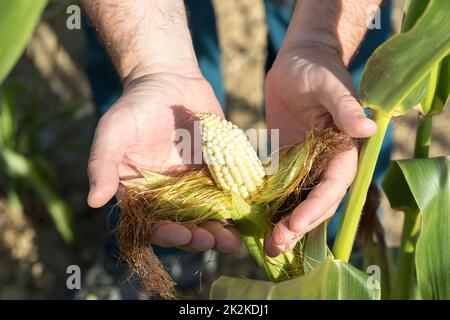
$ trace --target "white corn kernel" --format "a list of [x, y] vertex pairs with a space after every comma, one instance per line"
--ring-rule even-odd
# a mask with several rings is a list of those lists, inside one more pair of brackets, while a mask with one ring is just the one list
[[230, 191], [240, 194], [244, 198], [249, 197], [252, 193], [256, 192], [263, 182], [263, 178], [265, 175], [263, 166], [255, 151], [243, 131], [229, 121], [223, 120], [217, 115], [206, 113], [197, 113], [196, 115], [200, 120], [200, 130], [203, 142], [202, 146], [204, 158], [208, 159], [207, 164], [210, 171], [218, 187], [223, 190]]

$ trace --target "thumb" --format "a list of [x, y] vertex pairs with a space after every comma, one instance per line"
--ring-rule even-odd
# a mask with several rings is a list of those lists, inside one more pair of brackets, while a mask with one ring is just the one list
[[369, 137], [374, 134], [377, 128], [375, 122], [370, 119], [366, 116], [362, 107], [350, 89], [339, 79], [332, 75], [327, 77], [316, 91], [317, 98], [319, 101], [331, 114], [335, 124], [341, 131], [350, 136], [356, 138], [362, 138]]
[[90, 154], [88, 165], [88, 172], [90, 188], [87, 201], [89, 206], [93, 208], [98, 208], [106, 204], [115, 194], [119, 186], [119, 167], [124, 153], [125, 147], [114, 133], [113, 134], [104, 127], [101, 122], [100, 122], [96, 131]]

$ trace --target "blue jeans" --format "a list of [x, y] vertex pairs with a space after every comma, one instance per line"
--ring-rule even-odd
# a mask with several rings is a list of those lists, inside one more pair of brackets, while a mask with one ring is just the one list
[[[192, 33], [195, 50], [201, 70], [206, 79], [210, 82], [221, 105], [226, 106], [226, 96], [224, 91], [221, 64], [221, 55], [219, 45], [214, 12], [211, 0], [185, 0], [189, 14], [190, 26]], [[97, 112], [99, 117], [106, 112], [111, 105], [118, 99], [122, 90], [119, 79], [104, 49], [98, 41], [94, 30], [89, 25], [86, 29], [86, 71], [92, 87], [94, 101], [97, 107]], [[372, 52], [389, 37], [392, 32], [390, 18], [392, 9], [390, 1], [382, 10], [381, 19], [381, 29], [373, 29], [369, 31], [356, 55], [349, 66], [356, 88], [365, 65]], [[292, 12], [290, 7], [286, 7], [278, 4], [272, 0], [264, 0], [266, 12], [266, 20], [268, 27], [268, 47], [266, 69], [270, 68], [283, 41]], [[379, 183], [389, 163], [392, 144], [392, 128], [387, 131], [375, 172], [375, 180]], [[342, 213], [341, 206], [328, 226], [328, 240], [333, 243]], [[116, 223], [118, 217], [113, 215], [112, 224]]]

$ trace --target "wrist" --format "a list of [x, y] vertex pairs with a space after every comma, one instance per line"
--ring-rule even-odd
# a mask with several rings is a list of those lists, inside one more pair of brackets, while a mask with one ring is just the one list
[[348, 65], [353, 55], [363, 38], [367, 30], [368, 22], [371, 21], [372, 13], [367, 10], [372, 6], [380, 4], [381, 0], [348, 0], [344, 1], [326, 0], [303, 0], [298, 2], [290, 23], [286, 37], [287, 46], [303, 46], [302, 42], [311, 43], [315, 45], [325, 46], [338, 52], [344, 64]]
[[104, 43], [120, 77], [125, 82], [132, 78], [137, 78], [143, 75], [169, 71], [182, 70], [187, 73], [192, 72], [197, 72], [198, 66], [188, 25], [186, 12], [183, 0], [137, 0], [131, 1], [109, 0], [96, 1], [82, 0], [83, 5], [94, 24]]
[[200, 71], [193, 46], [191, 38], [187, 25], [179, 24], [173, 24], [171, 29], [162, 30], [150, 37], [141, 40], [138, 49], [122, 55], [120, 58], [119, 74], [124, 82], [138, 78], [144, 75], [160, 73], [171, 73], [187, 75], [193, 74], [197, 75]]
[[314, 51], [318, 54], [327, 54], [325, 55], [341, 60], [346, 66], [351, 59], [344, 57], [343, 49], [336, 36], [328, 32], [322, 30], [306, 29], [302, 30], [291, 30], [287, 33], [286, 38], [281, 49], [281, 52], [301, 51]]
[[150, 75], [161, 74], [175, 74], [186, 77], [194, 78], [202, 76], [198, 63], [195, 57], [178, 55], [179, 56], [165, 56], [152, 53], [144, 54], [142, 58], [135, 62], [126, 69], [128, 71], [120, 75], [125, 86], [130, 83], [140, 78], [144, 78]]

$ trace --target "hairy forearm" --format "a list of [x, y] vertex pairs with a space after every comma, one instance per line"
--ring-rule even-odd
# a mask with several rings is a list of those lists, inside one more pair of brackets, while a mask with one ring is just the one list
[[285, 41], [287, 46], [296, 46], [304, 42], [323, 44], [336, 50], [339, 52], [345, 64], [348, 64], [352, 56], [358, 47], [364, 36], [367, 30], [368, 24], [371, 19], [370, 14], [373, 13], [371, 6], [379, 6], [383, 0], [299, 0], [293, 15]]
[[138, 77], [148, 73], [177, 71], [181, 70], [188, 73], [198, 73], [198, 67], [187, 22], [186, 13], [183, 0], [80, 0], [80, 1], [103, 41], [121, 78], [125, 80]]

